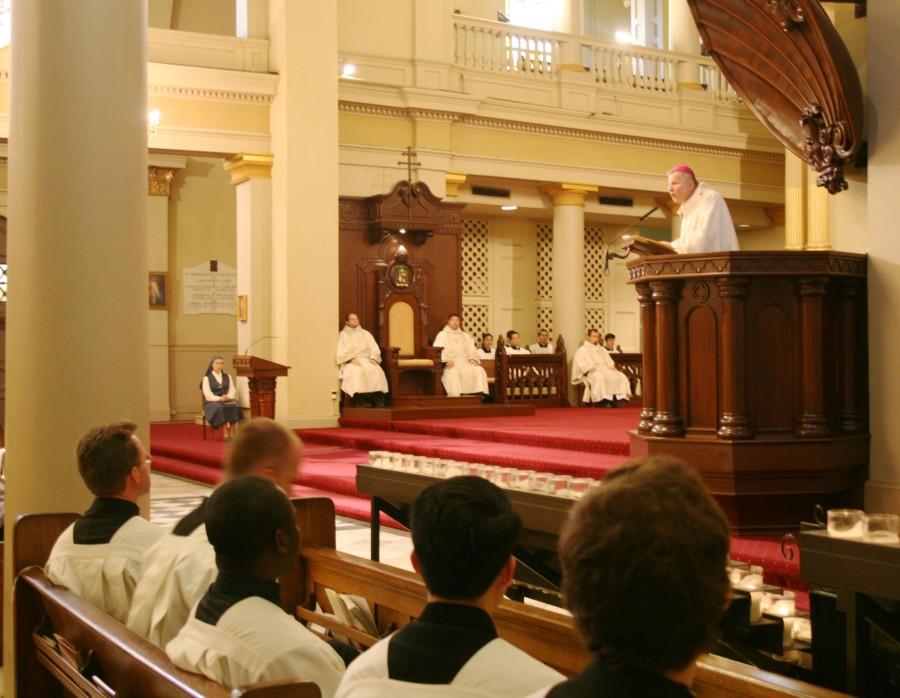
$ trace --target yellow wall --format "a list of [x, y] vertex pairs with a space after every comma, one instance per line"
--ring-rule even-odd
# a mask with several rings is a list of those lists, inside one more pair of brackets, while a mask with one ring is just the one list
[[234, 315], [182, 315], [182, 270], [215, 259], [233, 268], [237, 266], [236, 245], [235, 192], [220, 159], [190, 157], [185, 169], [177, 171], [169, 206], [170, 234], [169, 258], [170, 308], [170, 344], [171, 402], [177, 418], [186, 418], [199, 412], [198, 386], [211, 354], [220, 353], [226, 356], [226, 370], [230, 371], [230, 356], [235, 352], [236, 336], [236, 319]]
[[170, 28], [178, 30], [196, 32], [234, 36], [236, 29], [235, 0], [174, 0], [172, 4], [172, 23]]
[[[411, 59], [413, 54], [413, 0], [379, 0], [377, 5], [370, 0], [338, 0], [338, 53], [372, 55]], [[443, 0], [430, 0], [435, 3]]]

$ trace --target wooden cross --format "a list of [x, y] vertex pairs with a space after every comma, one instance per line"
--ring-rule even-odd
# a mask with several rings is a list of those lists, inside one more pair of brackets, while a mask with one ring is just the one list
[[408, 172], [408, 182], [412, 185], [412, 168], [415, 167], [421, 166], [421, 162], [412, 162], [417, 156], [416, 150], [409, 146], [402, 152], [402, 156], [405, 160], [398, 161], [397, 165], [406, 165]]

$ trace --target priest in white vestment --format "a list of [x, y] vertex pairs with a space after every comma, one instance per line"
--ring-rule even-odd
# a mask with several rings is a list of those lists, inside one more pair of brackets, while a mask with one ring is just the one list
[[256, 683], [292, 680], [314, 682], [324, 698], [332, 698], [345, 668], [344, 662], [335, 650], [281, 608], [278, 578], [290, 572], [297, 562], [300, 540], [293, 507], [286, 494], [269, 479], [247, 474], [223, 484], [209, 497], [204, 514], [208, 537], [215, 550], [218, 576], [192, 611], [184, 627], [165, 647], [167, 655], [180, 668], [201, 674], [232, 689]]
[[442, 349], [441, 360], [443, 364], [442, 383], [448, 396], [453, 397], [470, 394], [489, 394], [486, 372], [480, 363], [473, 339], [470, 335], [461, 329], [461, 317], [453, 313], [448, 319], [447, 323], [434, 340], [433, 347]]
[[725, 251], [739, 251], [739, 246], [733, 222], [727, 206], [722, 196], [703, 182], [698, 182], [692, 169], [685, 165], [679, 165], [668, 173], [668, 192], [673, 201], [680, 205], [678, 214], [682, 217], [680, 237], [672, 242], [672, 246], [677, 252], [686, 254]]
[[550, 335], [549, 331], [545, 329], [541, 329], [538, 333], [538, 342], [531, 344], [528, 348], [531, 354], [551, 354], [555, 353], [555, 344], [550, 341]]
[[[217, 575], [214, 549], [207, 538], [204, 517], [207, 499], [181, 519], [170, 533], [161, 538], [146, 554], [126, 624], [133, 632], [162, 648], [175, 637], [187, 621], [191, 610], [207, 591]], [[268, 418], [254, 418], [242, 426], [232, 444], [224, 466], [224, 482], [248, 474], [259, 475], [270, 479], [287, 493], [296, 476], [302, 459], [302, 444], [293, 431]]]
[[144, 555], [164, 534], [164, 530], [141, 517], [137, 501], [150, 490], [150, 458], [135, 433], [136, 425], [129, 422], [119, 422], [93, 429], [80, 440], [77, 449], [78, 466], [84, 482], [96, 498], [86, 513], [64, 531], [53, 545], [44, 572], [53, 583], [65, 587], [124, 623], [131, 603], [133, 592], [138, 582]]
[[427, 604], [418, 618], [361, 654], [349, 666], [338, 688], [337, 698], [419, 698], [435, 696], [498, 698], [520, 698], [562, 680], [562, 675], [498, 636], [492, 617], [512, 579], [515, 568], [512, 547], [522, 524], [503, 490], [483, 478], [466, 476], [446, 479], [425, 489], [414, 502], [411, 509], [412, 563], [427, 587]]
[[627, 401], [631, 394], [630, 386], [627, 376], [615, 368], [615, 363], [606, 349], [600, 345], [600, 335], [598, 330], [590, 329], [586, 340], [576, 352], [573, 358], [571, 380], [573, 384], [585, 386], [583, 400], [603, 406], [615, 407], [619, 401]]
[[339, 367], [339, 375], [342, 391], [352, 398], [354, 406], [370, 406], [379, 407], [384, 406], [384, 396], [388, 389], [386, 377], [381, 367], [381, 352], [371, 333], [361, 327], [358, 315], [354, 313], [348, 313], [345, 319], [345, 324], [339, 335], [336, 353], [336, 362]]
[[528, 349], [521, 346], [521, 341], [519, 333], [515, 330], [511, 330], [506, 333], [506, 341], [505, 351], [507, 355], [528, 354], [532, 353]]

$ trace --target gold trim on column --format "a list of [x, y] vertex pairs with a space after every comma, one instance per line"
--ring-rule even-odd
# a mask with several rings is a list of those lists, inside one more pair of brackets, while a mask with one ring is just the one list
[[148, 196], [161, 196], [168, 197], [171, 193], [171, 184], [174, 178], [176, 169], [163, 167], [152, 166], [148, 166]]
[[448, 172], [445, 174], [446, 180], [446, 196], [451, 197], [455, 197], [459, 195], [460, 187], [467, 181], [467, 175], [458, 173], [452, 173]]
[[562, 71], [581, 73], [587, 72], [589, 68], [579, 63], [564, 63], [556, 66], [557, 70]]
[[223, 165], [224, 169], [231, 174], [231, 184], [237, 185], [255, 178], [271, 178], [271, 169], [274, 155], [265, 153], [238, 153], [225, 161]]
[[700, 83], [692, 81], [687, 81], [683, 82], [677, 82], [677, 89], [693, 90], [697, 90], [702, 91], [706, 89], [705, 86]]
[[599, 186], [567, 183], [560, 183], [558, 184], [548, 184], [540, 187], [541, 192], [550, 196], [553, 200], [554, 206], [567, 205], [584, 206], [586, 195], [599, 192]]

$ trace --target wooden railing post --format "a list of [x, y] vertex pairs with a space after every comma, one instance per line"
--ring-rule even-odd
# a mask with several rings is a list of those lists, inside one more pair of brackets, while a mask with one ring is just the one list
[[652, 431], [656, 405], [656, 327], [655, 304], [652, 291], [649, 283], [644, 282], [636, 285], [641, 311], [642, 335], [643, 374], [642, 379], [642, 409], [640, 414], [639, 431], [644, 434], [648, 434]]
[[722, 302], [721, 338], [722, 342], [721, 408], [719, 416], [718, 438], [723, 439], [748, 439], [753, 437], [748, 414], [747, 399], [745, 345], [746, 341], [745, 322], [745, 305], [750, 283], [749, 278], [725, 277], [716, 280]]
[[827, 436], [830, 432], [827, 418], [824, 412], [823, 317], [827, 277], [817, 276], [815, 277], [800, 277], [797, 282], [800, 299], [801, 341], [801, 354], [803, 358], [801, 370], [801, 414], [796, 434], [801, 437], [818, 437]]
[[651, 281], [652, 297], [655, 303], [656, 337], [656, 409], [653, 422], [652, 434], [658, 436], [679, 437], [684, 435], [684, 424], [679, 405], [678, 374], [679, 359], [677, 305], [680, 294], [681, 281]]

